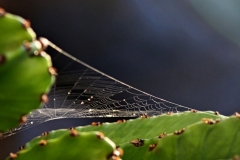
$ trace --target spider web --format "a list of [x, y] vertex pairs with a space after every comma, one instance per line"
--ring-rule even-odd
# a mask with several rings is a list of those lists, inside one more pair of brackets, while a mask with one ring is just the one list
[[11, 135], [34, 126], [54, 119], [71, 118], [108, 117], [131, 117], [133, 118], [145, 115], [151, 116], [158, 115], [170, 112], [179, 112], [187, 110], [191, 110], [191, 108], [186, 107], [151, 95], [124, 83], [92, 67], [67, 53], [62, 50], [50, 42], [51, 47], [58, 51], [58, 54], [53, 58], [53, 62], [64, 64], [66, 64], [64, 68], [60, 71], [56, 77], [56, 81], [48, 95], [49, 101], [39, 109], [30, 112], [27, 122], [23, 125], [10, 130], [3, 135], [3, 138]]

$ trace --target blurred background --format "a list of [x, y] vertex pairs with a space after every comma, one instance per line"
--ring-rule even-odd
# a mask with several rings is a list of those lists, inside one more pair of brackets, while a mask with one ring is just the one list
[[[240, 112], [240, 81], [240, 47], [240, 2], [236, 0], [225, 1], [221, 0], [204, 1], [200, 0], [164, 0], [160, 1], [156, 0], [123, 0], [119, 1], [107, 0], [102, 1], [92, 0], [43, 0], [39, 1], [29, 0], [20, 1], [12, 0], [0, 0], [0, 7], [2, 7], [7, 11], [21, 16], [30, 20], [33, 28], [39, 37], [45, 37], [72, 55], [109, 75], [134, 87], [156, 96], [188, 107], [200, 110], [209, 110], [218, 111], [223, 114], [230, 115], [236, 111]], [[63, 63], [55, 66], [59, 70], [68, 64]], [[57, 56], [53, 55], [53, 60], [56, 65]]]

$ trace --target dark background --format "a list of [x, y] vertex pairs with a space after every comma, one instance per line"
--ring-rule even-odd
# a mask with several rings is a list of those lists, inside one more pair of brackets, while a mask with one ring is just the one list
[[[45, 37], [66, 51], [83, 61], [113, 77], [134, 87], [156, 96], [188, 107], [200, 110], [218, 110], [221, 114], [230, 115], [236, 111], [240, 111], [240, 81], [239, 83], [240, 75], [240, 48], [213, 29], [195, 10], [189, 1], [185, 0], [166, 0], [162, 1], [154, 0], [123, 0], [119, 1], [107, 0], [100, 1], [96, 0], [90, 0], [86, 1], [78, 0], [43, 0], [39, 1], [29, 0], [0, 0], [0, 7], [5, 8], [9, 12], [20, 15], [25, 18], [30, 20], [33, 28], [39, 37]], [[67, 64], [62, 64], [59, 69]]]

